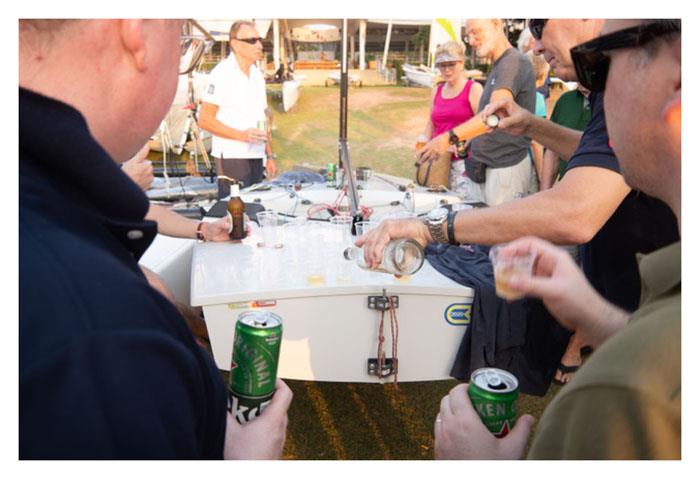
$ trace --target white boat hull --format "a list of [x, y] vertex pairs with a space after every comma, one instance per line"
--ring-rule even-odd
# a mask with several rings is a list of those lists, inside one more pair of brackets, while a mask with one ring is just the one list
[[283, 108], [285, 112], [290, 111], [293, 106], [297, 103], [299, 97], [300, 91], [300, 83], [297, 79], [283, 82], [282, 87], [282, 98]]
[[409, 82], [427, 88], [433, 88], [438, 74], [433, 71], [425, 71], [408, 64], [404, 64], [403, 67], [404, 74]]

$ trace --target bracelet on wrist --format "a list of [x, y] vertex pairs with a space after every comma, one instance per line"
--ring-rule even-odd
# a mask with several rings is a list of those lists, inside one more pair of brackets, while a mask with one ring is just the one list
[[196, 230], [196, 239], [201, 242], [207, 241], [204, 235], [204, 222], [200, 222], [197, 227]]

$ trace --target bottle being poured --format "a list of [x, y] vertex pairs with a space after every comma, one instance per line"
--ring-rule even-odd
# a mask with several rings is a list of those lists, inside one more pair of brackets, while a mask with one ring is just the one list
[[359, 267], [368, 270], [382, 272], [395, 275], [397, 278], [416, 273], [422, 266], [424, 262], [424, 254], [423, 249], [419, 243], [412, 239], [401, 239], [390, 241], [384, 250], [382, 260], [379, 266], [375, 268], [371, 268], [365, 261], [363, 248], [353, 246], [346, 249], [343, 253], [345, 259], [350, 261], [354, 260]]

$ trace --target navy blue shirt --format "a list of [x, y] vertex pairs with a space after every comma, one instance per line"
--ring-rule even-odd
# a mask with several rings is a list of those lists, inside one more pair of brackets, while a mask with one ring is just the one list
[[[641, 283], [636, 258], [637, 253], [646, 254], [679, 240], [676, 218], [670, 208], [664, 203], [641, 192], [632, 190], [625, 198], [614, 213], [591, 241], [581, 247], [581, 256], [582, 268], [590, 282], [603, 297], [626, 310], [632, 311], [637, 309], [640, 297]], [[602, 94], [591, 93], [590, 100], [592, 110], [591, 119], [586, 128], [576, 151], [569, 161], [567, 170], [582, 166], [588, 166], [604, 168], [620, 173], [620, 167], [610, 143], [606, 127]]]
[[60, 102], [20, 89], [19, 168], [19, 294], [19, 458], [222, 458], [225, 429], [226, 400], [224, 383], [211, 357], [198, 346], [180, 314], [171, 303], [149, 286], [136, 261], [156, 235], [156, 224], [143, 219], [149, 207], [146, 197], [91, 136], [80, 112]]

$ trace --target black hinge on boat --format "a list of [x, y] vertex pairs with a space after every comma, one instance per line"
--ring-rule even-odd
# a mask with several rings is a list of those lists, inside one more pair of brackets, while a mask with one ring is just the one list
[[396, 369], [398, 369], [398, 359], [394, 360], [391, 358], [385, 358], [382, 364], [381, 369], [379, 367], [379, 358], [368, 358], [367, 365], [367, 371], [368, 375], [375, 376], [381, 378], [385, 378], [390, 376], [394, 374]]
[[399, 305], [399, 296], [368, 296], [368, 308], [371, 309], [381, 311], [388, 311], [391, 307], [393, 303], [393, 309], [398, 309]]

